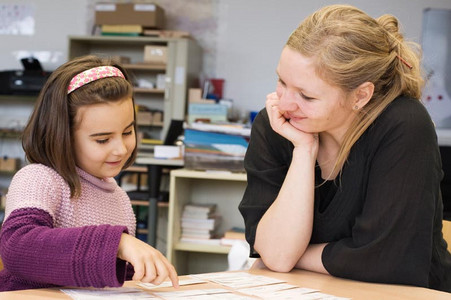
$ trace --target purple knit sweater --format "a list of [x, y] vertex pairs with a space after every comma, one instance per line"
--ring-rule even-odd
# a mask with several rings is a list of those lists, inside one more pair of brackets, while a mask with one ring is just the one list
[[37, 164], [31, 164], [21, 169], [14, 177], [9, 188], [6, 205], [6, 218], [0, 234], [0, 255], [4, 264], [4, 270], [0, 272], [0, 291], [58, 286], [101, 287], [110, 286], [114, 287], [121, 286], [126, 278], [126, 263], [116, 258], [120, 238], [123, 231], [135, 235], [135, 217], [128, 197], [112, 178], [101, 180], [79, 169], [77, 170], [81, 181], [81, 196], [75, 199], [70, 197], [70, 189], [63, 179], [53, 169]]

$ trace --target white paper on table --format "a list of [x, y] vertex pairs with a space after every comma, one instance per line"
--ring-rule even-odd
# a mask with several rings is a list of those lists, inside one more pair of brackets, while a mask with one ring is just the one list
[[[164, 281], [159, 285], [155, 285], [151, 283], [138, 283], [137, 285], [147, 289], [152, 289], [161, 288], [172, 287], [172, 282], [170, 281]], [[206, 283], [207, 281], [201, 279], [195, 278], [191, 278], [187, 279], [183, 279], [179, 281], [179, 285], [181, 286], [186, 285], [192, 285], [197, 284]]]
[[284, 280], [277, 279], [261, 275], [255, 275], [244, 272], [223, 272], [219, 273], [208, 273], [192, 275], [191, 276], [209, 281], [232, 288], [236, 289], [257, 286], [273, 284], [280, 283], [284, 283]]
[[114, 288], [92, 289], [61, 289], [61, 291], [75, 300], [98, 300], [102, 299], [125, 300], [148, 299], [158, 299], [158, 298], [150, 294], [143, 292], [141, 289], [135, 288], [119, 287], [121, 288]]
[[230, 293], [231, 291], [230, 290], [222, 289], [199, 289], [195, 290], [174, 291], [160, 292], [154, 292], [154, 294], [165, 299], [186, 299], [190, 297], [196, 296], [207, 295], [221, 294], [226, 293]]
[[[275, 284], [259, 286], [247, 288], [240, 289], [236, 290], [242, 293], [261, 297], [265, 296], [266, 297], [270, 296], [275, 293], [280, 291], [292, 289], [299, 289], [299, 287], [298, 286], [285, 283], [278, 283], [280, 284]], [[305, 293], [310, 292], [310, 293], [318, 291], [319, 290], [303, 288], [305, 292]]]

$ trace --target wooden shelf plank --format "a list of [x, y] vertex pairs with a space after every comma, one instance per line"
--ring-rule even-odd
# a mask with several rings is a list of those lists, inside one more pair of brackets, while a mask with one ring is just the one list
[[134, 64], [123, 64], [123, 67], [127, 69], [134, 70], [157, 71], [165, 71], [166, 69], [166, 65], [164, 64], [154, 64], [140, 63], [136, 63]]
[[[131, 204], [135, 206], [149, 206], [149, 202], [145, 200], [131, 200]], [[167, 202], [158, 202], [157, 205], [160, 208], [169, 207], [169, 203]]]

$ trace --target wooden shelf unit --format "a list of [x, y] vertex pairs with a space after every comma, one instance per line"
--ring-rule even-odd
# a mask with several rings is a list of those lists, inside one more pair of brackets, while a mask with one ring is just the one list
[[[163, 111], [163, 122], [162, 127], [154, 126], [139, 129], [154, 139], [164, 139], [172, 119], [184, 120], [187, 106], [187, 92], [189, 88], [199, 86], [198, 80], [201, 69], [202, 51], [196, 41], [190, 38], [131, 37], [125, 36], [69, 36], [69, 59], [88, 54], [92, 54], [104, 57], [127, 57], [131, 62], [122, 64], [130, 74], [133, 81], [145, 80], [155, 84], [157, 74], [165, 74], [165, 89], [136, 87], [134, 88], [136, 104], [143, 105], [150, 109]], [[162, 46], [167, 46], [167, 64], [152, 64], [144, 62], [144, 48], [149, 45]]]
[[246, 174], [242, 173], [214, 172], [198, 171], [183, 169], [178, 169], [170, 172], [169, 209], [169, 218], [167, 242], [168, 246], [167, 257], [177, 270], [179, 275], [208, 272], [223, 271], [227, 269], [227, 255], [230, 249], [230, 246], [180, 242], [181, 230], [181, 217], [185, 203], [217, 203], [217, 212], [222, 216], [222, 220], [217, 231], [221, 233], [235, 226], [244, 227], [244, 222], [238, 210], [238, 206], [244, 193], [247, 182]]

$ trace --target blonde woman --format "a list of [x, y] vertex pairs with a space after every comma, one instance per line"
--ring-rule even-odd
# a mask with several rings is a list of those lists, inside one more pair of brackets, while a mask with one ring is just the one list
[[285, 272], [298, 268], [364, 281], [422, 286], [451, 292], [451, 257], [441, 233], [443, 207], [440, 191], [440, 181], [443, 174], [434, 126], [420, 99], [423, 82], [421, 74], [418, 47], [404, 40], [395, 17], [387, 15], [374, 19], [355, 7], [343, 5], [334, 5], [322, 8], [304, 20], [291, 35], [282, 51], [276, 71], [279, 78], [275, 92], [268, 95], [265, 108], [255, 119], [245, 163], [248, 179], [248, 186], [239, 208], [245, 220], [247, 239], [251, 246], [251, 256], [261, 258], [260, 263], [275, 271]]

